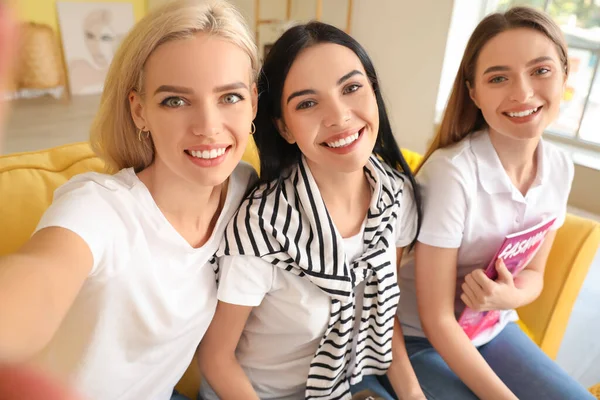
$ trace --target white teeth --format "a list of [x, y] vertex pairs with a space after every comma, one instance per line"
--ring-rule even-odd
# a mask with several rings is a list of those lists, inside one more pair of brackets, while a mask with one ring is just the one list
[[346, 146], [352, 143], [359, 138], [359, 134], [358, 132], [354, 134], [345, 138], [332, 142], [328, 142], [326, 143], [328, 147], [337, 148]]
[[200, 151], [196, 151], [192, 150], [187, 152], [190, 154], [194, 157], [204, 159], [214, 159], [221, 156], [226, 153], [226, 148], [218, 148], [220, 149], [215, 149]]
[[524, 111], [518, 112], [512, 112], [506, 113], [511, 117], [525, 117], [530, 115], [536, 112], [539, 108], [540, 107]]

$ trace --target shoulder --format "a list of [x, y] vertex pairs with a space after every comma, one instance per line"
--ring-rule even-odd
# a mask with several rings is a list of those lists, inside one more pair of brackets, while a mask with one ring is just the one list
[[75, 176], [57, 189], [54, 194], [54, 202], [68, 199], [77, 200], [77, 202], [94, 204], [103, 203], [110, 204], [116, 202], [121, 202], [131, 190], [139, 181], [132, 169], [124, 169], [112, 175], [94, 172], [83, 173]]
[[540, 143], [542, 144], [544, 168], [547, 168], [549, 176], [553, 181], [562, 182], [566, 181], [570, 183], [574, 174], [574, 164], [569, 154], [561, 148], [552, 143], [542, 139]]
[[416, 178], [421, 185], [430, 182], [449, 181], [458, 182], [463, 186], [470, 186], [475, 183], [477, 178], [476, 171], [476, 161], [471, 148], [471, 142], [470, 138], [465, 138], [460, 142], [445, 148], [439, 149], [433, 152], [420, 169]]
[[438, 168], [442, 167], [447, 168], [465, 173], [474, 169], [476, 161], [472, 148], [473, 148], [473, 140], [477, 140], [480, 134], [477, 132], [468, 136], [459, 142], [444, 148], [435, 150], [427, 161], [426, 161], [421, 170], [429, 168]]
[[257, 174], [254, 168], [249, 164], [243, 161], [241, 161], [236, 167], [230, 177], [233, 186], [243, 188], [244, 192], [250, 187], [254, 185], [258, 178]]

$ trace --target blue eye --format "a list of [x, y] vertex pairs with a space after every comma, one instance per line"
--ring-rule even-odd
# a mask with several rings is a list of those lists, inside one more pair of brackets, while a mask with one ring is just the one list
[[317, 103], [311, 100], [306, 100], [308, 101], [304, 101], [298, 104], [296, 108], [297, 110], [306, 109], [314, 107], [315, 104]]
[[223, 103], [228, 104], [234, 104], [245, 99], [240, 95], [235, 93], [231, 93], [223, 96], [222, 99]]
[[502, 76], [498, 76], [493, 78], [488, 82], [493, 83], [500, 83], [506, 81], [506, 78]]
[[161, 105], [171, 108], [178, 108], [183, 106], [187, 104], [186, 103], [185, 100], [180, 97], [172, 96], [174, 97], [169, 97], [165, 99], [161, 102]]
[[355, 92], [361, 88], [362, 86], [363, 85], [355, 84], [351, 84], [344, 88], [344, 89], [343, 93], [346, 94]]

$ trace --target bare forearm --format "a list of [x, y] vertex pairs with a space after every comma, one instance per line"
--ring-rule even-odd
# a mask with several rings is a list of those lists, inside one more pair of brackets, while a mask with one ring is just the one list
[[518, 296], [516, 296], [513, 308], [518, 308], [526, 305], [534, 301], [541, 294], [543, 287], [543, 275], [538, 271], [525, 269], [519, 273], [515, 279], [515, 286], [518, 290]]
[[239, 364], [234, 354], [224, 356], [208, 352], [202, 348], [202, 343], [198, 352], [198, 361], [201, 372], [213, 390], [221, 400], [260, 400], [245, 373]]
[[449, 366], [464, 383], [480, 398], [484, 400], [496, 400], [517, 399], [514, 395], [495, 373], [483, 358], [453, 317], [449, 317], [444, 321], [439, 320], [431, 322], [425, 325], [427, 336], [431, 343]]
[[39, 231], [16, 253], [0, 258], [0, 361], [20, 361], [30, 357], [46, 345], [52, 337], [71, 306], [88, 276], [93, 264], [93, 257], [89, 246], [76, 234], [64, 228], [50, 227]]
[[406, 350], [404, 338], [401, 327], [397, 319], [395, 319], [392, 346], [393, 356], [393, 360], [387, 372], [387, 376], [399, 400], [406, 399], [416, 398], [423, 395], [416, 375], [413, 369]]
[[23, 267], [27, 262], [24, 256], [17, 255], [11, 255], [0, 258], [0, 361], [18, 362], [29, 358], [43, 347], [51, 337], [57, 324], [52, 322], [53, 299], [48, 292], [48, 281], [44, 276], [28, 266]]

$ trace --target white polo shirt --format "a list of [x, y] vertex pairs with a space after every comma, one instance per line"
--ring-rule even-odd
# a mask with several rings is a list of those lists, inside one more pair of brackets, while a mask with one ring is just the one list
[[[330, 320], [331, 298], [308, 280], [257, 257], [244, 255], [219, 258], [220, 272], [218, 299], [228, 303], [254, 307], [249, 317], [236, 350], [236, 357], [260, 399], [301, 400], [305, 398], [306, 384], [311, 363]], [[404, 247], [410, 244], [416, 232], [416, 208], [411, 187], [406, 181], [396, 226], [396, 243], [387, 249], [389, 260], [396, 265], [396, 247]], [[348, 260], [352, 261], [364, 252], [363, 230], [359, 235], [344, 239], [344, 249]], [[219, 400], [207, 382], [203, 380], [200, 391], [201, 395], [205, 400]], [[361, 308], [365, 282], [355, 288], [357, 311]], [[351, 357], [355, 358], [354, 349]]]
[[[444, 248], [458, 248], [455, 314], [457, 319], [465, 306], [460, 297], [465, 276], [476, 269], [486, 268], [507, 234], [523, 230], [552, 216], [557, 218], [552, 230], [558, 229], [563, 223], [566, 215], [567, 202], [574, 173], [574, 165], [567, 155], [551, 144], [541, 140], [537, 148], [538, 166], [536, 178], [525, 196], [514, 186], [504, 169], [486, 130], [473, 134], [459, 143], [449, 147], [435, 151], [419, 171], [417, 181], [422, 191], [423, 201], [423, 221], [418, 241], [428, 245]], [[415, 284], [414, 263], [414, 253], [410, 253], [403, 260], [400, 276], [401, 297], [398, 310], [398, 315], [405, 335], [424, 337], [418, 313]], [[496, 326], [483, 332], [472, 341], [476, 347], [491, 341], [510, 321], [518, 320], [515, 310], [505, 310]]]
[[174, 387], [186, 370], [214, 314], [217, 301], [216, 276], [211, 262], [222, 238], [225, 227], [239, 206], [250, 182], [255, 178], [253, 167], [241, 162], [230, 177], [226, 201], [211, 235], [203, 247], [194, 248], [176, 231], [159, 209], [147, 188], [138, 178], [132, 169], [124, 169], [114, 175], [87, 173], [78, 175], [56, 190], [53, 203], [41, 219], [37, 229], [54, 226], [70, 229], [86, 242], [93, 254], [93, 268], [51, 341], [35, 359], [35, 363], [70, 383], [87, 400], [169, 400]]

